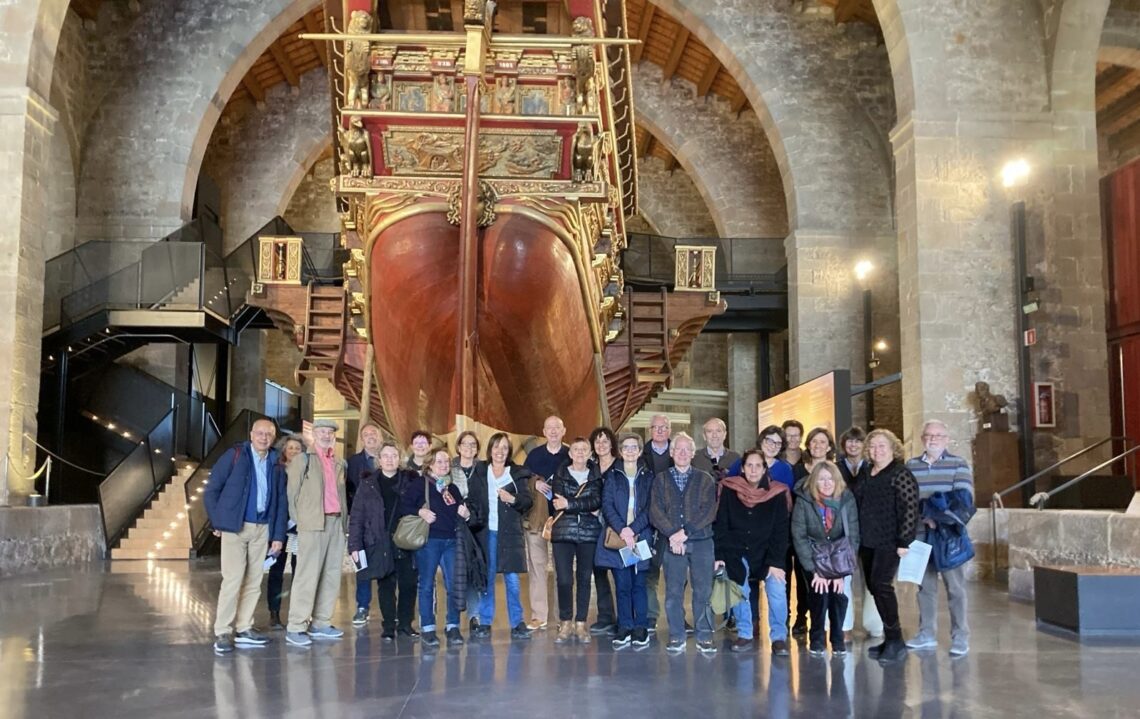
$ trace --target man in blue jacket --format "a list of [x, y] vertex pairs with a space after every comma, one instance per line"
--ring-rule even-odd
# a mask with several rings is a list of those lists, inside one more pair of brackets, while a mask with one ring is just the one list
[[272, 446], [276, 433], [275, 425], [269, 419], [259, 419], [253, 424], [248, 442], [241, 443], [221, 456], [213, 468], [204, 495], [204, 504], [216, 536], [221, 537], [221, 562], [222, 580], [216, 613], [214, 650], [219, 654], [231, 652], [235, 646], [252, 647], [267, 645], [269, 638], [253, 629], [253, 615], [260, 597], [265, 547], [269, 543], [271, 556], [282, 551], [288, 516], [285, 477]]

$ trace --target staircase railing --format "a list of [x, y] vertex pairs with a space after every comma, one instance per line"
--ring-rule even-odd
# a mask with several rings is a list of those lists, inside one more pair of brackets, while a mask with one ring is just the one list
[[992, 554], [991, 560], [994, 577], [997, 571], [997, 510], [1004, 509], [1004, 497], [1027, 486], [1032, 486], [1037, 480], [1046, 476], [1066, 465], [1110, 443], [1117, 443], [1128, 448], [1076, 477], [1050, 490], [1034, 494], [1029, 500], [1029, 504], [1042, 511], [1050, 498], [1082, 482], [1102, 470], [1122, 461], [1127, 463], [1131, 458], [1132, 466], [1128, 474], [1135, 479], [1136, 475], [1136, 452], [1140, 450], [1140, 446], [1132, 438], [1125, 436], [1114, 436], [1101, 439], [1063, 458], [1049, 466], [992, 495], [990, 502]]
[[[718, 288], [734, 285], [749, 287], [758, 292], [787, 292], [786, 255], [782, 238], [676, 238], [636, 233], [630, 233], [627, 246], [622, 255], [622, 266], [625, 277], [630, 281], [645, 280], [672, 286], [675, 276], [675, 249], [676, 245], [713, 246], [717, 247], [715, 281]], [[755, 272], [753, 268], [766, 268], [769, 272]], [[737, 268], [751, 268], [746, 272]]]
[[136, 447], [119, 462], [99, 485], [99, 499], [102, 512], [107, 550], [111, 549], [150, 502], [161, 487], [167, 483], [173, 475], [175, 466], [174, 455], [174, 429], [177, 410], [173, 408], [149, 430]]
[[185, 484], [187, 511], [189, 522], [192, 551], [199, 552], [210, 541], [212, 529], [202, 499], [212, 468], [237, 443], [247, 440], [254, 422], [266, 416], [247, 409], [241, 411], [228, 426], [213, 449], [208, 453]]

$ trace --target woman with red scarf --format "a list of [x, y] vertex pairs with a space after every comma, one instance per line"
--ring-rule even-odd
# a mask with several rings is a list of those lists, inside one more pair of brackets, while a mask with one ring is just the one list
[[744, 593], [741, 601], [731, 609], [737, 625], [737, 637], [730, 647], [733, 652], [749, 651], [753, 645], [753, 618], [749, 600], [749, 577], [763, 578], [768, 605], [769, 627], [773, 628], [772, 653], [778, 656], [787, 656], [786, 629], [787, 614], [784, 563], [789, 534], [789, 516], [792, 505], [792, 497], [788, 485], [770, 478], [763, 455], [759, 449], [749, 449], [742, 457], [743, 476], [728, 476], [721, 482], [717, 516], [714, 526], [715, 566], [726, 570], [729, 579], [742, 587]]

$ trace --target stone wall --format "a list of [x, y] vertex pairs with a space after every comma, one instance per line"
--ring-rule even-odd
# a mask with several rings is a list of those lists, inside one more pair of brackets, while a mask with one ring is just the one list
[[104, 559], [105, 545], [101, 512], [98, 505], [71, 505], [35, 508], [23, 507], [0, 507], [0, 576], [98, 561]]
[[330, 182], [335, 175], [334, 160], [330, 157], [316, 162], [299, 184], [288, 205], [283, 216], [287, 223], [297, 232], [339, 233], [340, 229], [340, 220], [336, 208], [335, 198], [330, 189]]
[[663, 236], [676, 238], [695, 237], [718, 237], [718, 231], [709, 212], [709, 208], [690, 175], [682, 169], [668, 171], [664, 161], [656, 157], [645, 157], [638, 161], [639, 206], [642, 216]]

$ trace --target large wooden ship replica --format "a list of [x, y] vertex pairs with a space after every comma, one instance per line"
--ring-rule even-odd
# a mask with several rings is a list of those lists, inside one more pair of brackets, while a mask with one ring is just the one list
[[366, 417], [401, 439], [420, 427], [446, 437], [464, 429], [532, 436], [550, 413], [563, 417], [572, 436], [602, 424], [619, 428], [672, 378], [673, 370], [710, 317], [725, 310], [716, 292], [636, 292], [626, 286], [620, 267], [626, 221], [637, 213], [636, 155], [629, 50], [624, 1], [565, 0], [567, 34], [495, 33], [494, 14], [510, 10], [510, 3], [464, 1], [462, 31], [410, 33], [378, 30], [378, 6], [371, 0], [333, 0], [326, 4], [326, 32], [303, 37], [330, 42], [338, 175], [333, 187], [342, 211], [342, 246], [351, 252], [342, 286], [300, 283], [301, 238], [262, 238], [258, 281], [249, 298], [294, 335], [303, 355], [300, 378], [325, 377]]

